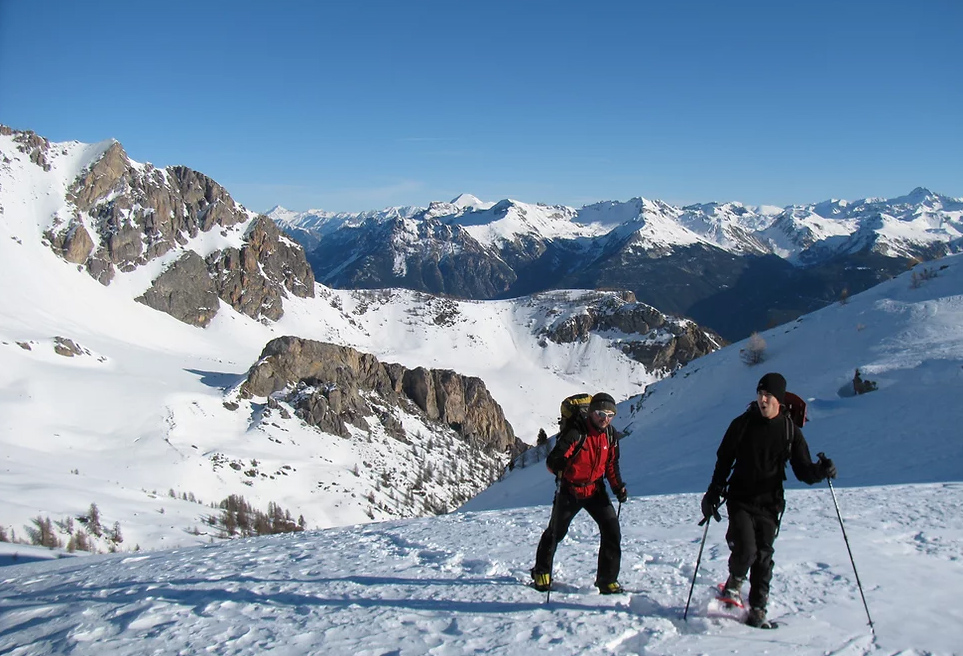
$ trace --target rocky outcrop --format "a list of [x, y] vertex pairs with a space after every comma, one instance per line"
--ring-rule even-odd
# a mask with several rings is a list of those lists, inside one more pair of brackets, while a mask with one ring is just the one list
[[[283, 299], [289, 294], [300, 297], [314, 296], [314, 275], [299, 245], [280, 233], [273, 221], [263, 216], [255, 216], [236, 204], [224, 188], [206, 176], [180, 165], [163, 169], [132, 163], [119, 143], [114, 143], [69, 186], [67, 199], [74, 213], [70, 219], [57, 218], [44, 235], [52, 249], [67, 261], [85, 266], [91, 276], [108, 286], [118, 271], [130, 271], [181, 248], [188, 253], [178, 258], [137, 300], [193, 325], [207, 326], [219, 308], [218, 297], [245, 315], [258, 319], [278, 320], [283, 314]], [[229, 247], [206, 254], [206, 259], [191, 250], [191, 239], [216, 230], [225, 238], [232, 230], [245, 229], [244, 244], [240, 248]], [[29, 133], [16, 133], [32, 159], [42, 160], [46, 141]]]
[[0, 134], [13, 137], [19, 151], [27, 155], [32, 163], [35, 164], [45, 171], [50, 171], [51, 167], [48, 157], [50, 145], [49, 140], [36, 134], [32, 131], [24, 131], [14, 130], [8, 126], [4, 125], [0, 125]]
[[561, 319], [544, 332], [543, 336], [557, 343], [569, 343], [588, 340], [592, 333], [613, 332], [619, 335], [613, 340], [624, 353], [643, 364], [648, 371], [670, 371], [725, 345], [725, 340], [715, 333], [689, 320], [664, 314], [651, 306], [638, 302], [631, 291], [597, 292], [583, 310]]
[[95, 245], [88, 232], [81, 221], [75, 220], [70, 222], [66, 230], [50, 236], [51, 248], [67, 261], [76, 264], [85, 264], [93, 251]]
[[203, 260], [196, 252], [189, 251], [154, 281], [152, 287], [135, 300], [155, 309], [166, 313], [181, 321], [195, 326], [206, 327], [216, 314], [219, 308], [219, 301], [217, 292]]
[[75, 207], [79, 215], [86, 215], [98, 233], [100, 247], [96, 256], [123, 271], [131, 270], [216, 227], [229, 227], [249, 220], [249, 214], [236, 204], [224, 188], [209, 178], [184, 167], [176, 166], [161, 170], [149, 165], [133, 166], [121, 145], [115, 141], [101, 157], [77, 178], [68, 190], [68, 199]]
[[230, 248], [214, 253], [207, 258], [207, 266], [212, 275], [217, 294], [238, 311], [252, 317], [263, 317], [277, 321], [283, 314], [282, 299], [286, 290], [298, 297], [311, 297], [314, 293], [314, 277], [301, 248], [282, 235], [274, 223], [266, 217], [260, 216], [254, 220], [245, 237], [246, 244], [240, 249]]
[[71, 339], [60, 336], [54, 336], [54, 351], [59, 355], [66, 357], [72, 357], [80, 355], [89, 354], [89, 351], [83, 348]]
[[649, 371], [672, 371], [687, 363], [722, 347], [726, 343], [721, 337], [692, 322], [688, 322], [682, 325], [672, 325], [668, 330], [671, 335], [669, 339], [628, 343], [622, 345], [622, 351], [637, 361], [644, 363]]
[[267, 344], [239, 390], [243, 398], [272, 396], [279, 393], [294, 406], [301, 419], [325, 431], [343, 436], [349, 436], [348, 425], [370, 431], [369, 419], [376, 417], [389, 433], [403, 440], [405, 431], [389, 410], [393, 407], [403, 407], [409, 411], [419, 413], [431, 422], [440, 422], [453, 429], [463, 438], [495, 454], [522, 448], [510, 424], [480, 379], [460, 375], [450, 370], [408, 369], [401, 365], [382, 363], [372, 355], [346, 347], [288, 336], [276, 339]]

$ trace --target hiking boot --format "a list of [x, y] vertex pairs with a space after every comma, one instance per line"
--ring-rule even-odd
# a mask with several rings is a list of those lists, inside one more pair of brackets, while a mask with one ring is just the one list
[[758, 607], [752, 607], [749, 612], [746, 620], [746, 624], [753, 627], [762, 628], [769, 628], [769, 623], [766, 614], [766, 609]]
[[730, 575], [725, 584], [722, 591], [723, 596], [729, 597], [736, 600], [741, 600], [741, 590], [745, 579], [743, 578], [737, 577]]
[[605, 584], [598, 584], [600, 594], [606, 595], [617, 594], [621, 594], [625, 593], [624, 588], [617, 582], [612, 582]]
[[741, 591], [744, 579], [730, 575], [725, 584], [723, 585], [718, 594], [719, 599], [729, 607], [742, 607], [743, 603]]
[[543, 573], [536, 572], [534, 569], [530, 571], [533, 581], [533, 587], [537, 590], [543, 592], [551, 590], [551, 574], [542, 572]]

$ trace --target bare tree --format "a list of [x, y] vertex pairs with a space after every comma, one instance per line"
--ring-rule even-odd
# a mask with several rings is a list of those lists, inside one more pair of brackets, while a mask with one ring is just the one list
[[920, 272], [914, 271], [911, 275], [911, 282], [910, 287], [914, 289], [918, 288], [926, 281], [937, 277], [937, 271], [929, 268], [923, 268]]
[[740, 356], [744, 363], [751, 367], [764, 361], [767, 345], [765, 341], [757, 332], [753, 332], [751, 335], [745, 348], [740, 350]]

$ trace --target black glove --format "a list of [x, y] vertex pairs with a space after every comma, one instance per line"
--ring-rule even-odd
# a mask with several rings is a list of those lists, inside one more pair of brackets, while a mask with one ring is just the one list
[[626, 488], [624, 484], [612, 490], [620, 503], [625, 503], [628, 497]]
[[826, 457], [824, 453], [818, 453], [818, 465], [822, 479], [835, 479], [837, 475], [837, 469], [832, 460]]
[[721, 521], [721, 517], [718, 511], [721, 502], [720, 495], [720, 490], [716, 485], [711, 485], [701, 500], [701, 508], [704, 520], [715, 517], [716, 521]]

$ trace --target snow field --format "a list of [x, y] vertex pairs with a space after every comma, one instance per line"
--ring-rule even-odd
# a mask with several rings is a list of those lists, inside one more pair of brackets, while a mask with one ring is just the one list
[[519, 656], [541, 651], [556, 654], [897, 654], [911, 656], [959, 654], [963, 614], [955, 598], [963, 583], [963, 520], [957, 510], [963, 500], [963, 484], [837, 489], [841, 511], [877, 634], [870, 632], [829, 490], [824, 487], [788, 492], [788, 507], [778, 541], [769, 615], [782, 623], [777, 631], [761, 631], [705, 614], [712, 589], [726, 575], [725, 523], [711, 525], [687, 623], [681, 619], [703, 531], [696, 524], [699, 496], [689, 494], [631, 499], [622, 507], [623, 545], [622, 581], [628, 595], [601, 597], [593, 587], [598, 537], [594, 522], [582, 512], [558, 550], [555, 573], [558, 588], [550, 598], [526, 586], [537, 540], [548, 521], [550, 506], [452, 514], [443, 517], [372, 524], [133, 555], [104, 555], [4, 568], [0, 596], [0, 653], [16, 656], [69, 653], [134, 655], [146, 653], [432, 655], [481, 653]]

